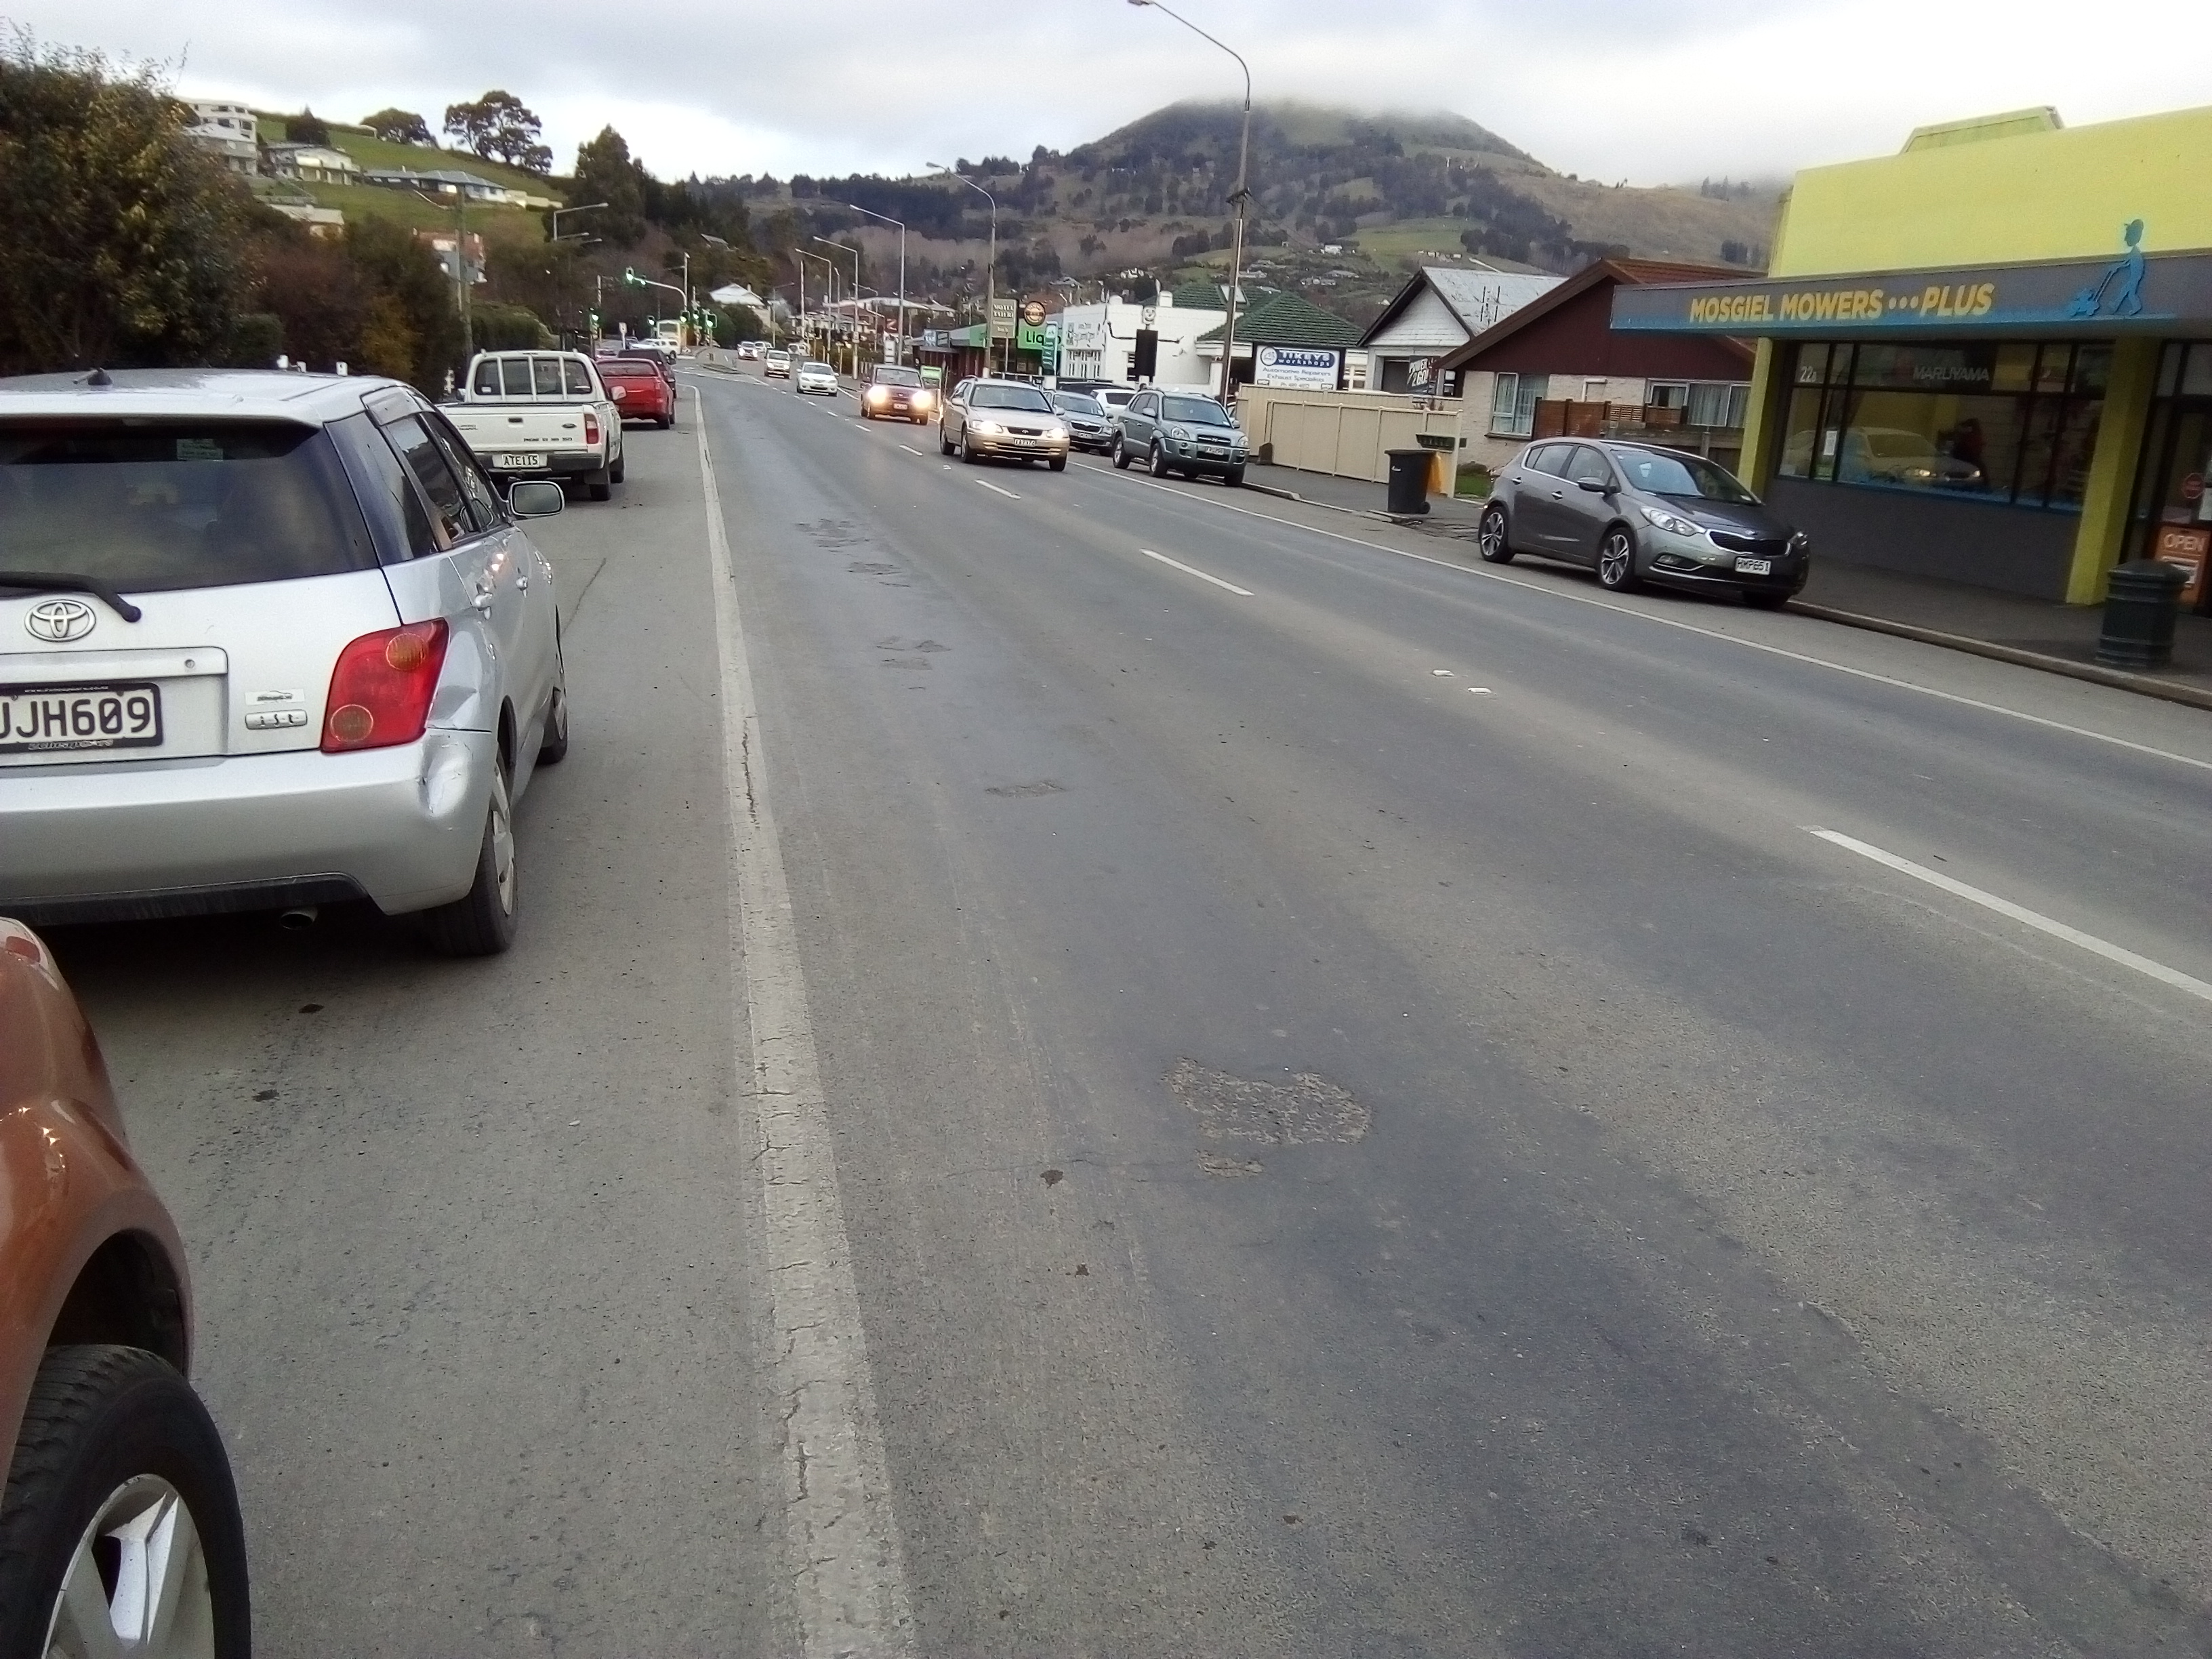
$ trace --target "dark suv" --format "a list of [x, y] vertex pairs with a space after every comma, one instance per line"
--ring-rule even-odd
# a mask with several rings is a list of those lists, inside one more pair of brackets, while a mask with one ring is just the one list
[[1112, 453], [1115, 466], [1126, 469], [1133, 459], [1145, 459], [1154, 477], [1179, 471], [1192, 479], [1211, 473], [1231, 486], [1242, 484], [1248, 458], [1246, 436], [1218, 401], [1201, 393], [1147, 389], [1138, 393], [1119, 416]]
[[1600, 585], [1613, 591], [1630, 591], [1648, 580], [1681, 587], [1730, 590], [1757, 607], [1778, 608], [1804, 586], [1809, 570], [1809, 538], [1769, 509], [1728, 470], [1693, 453], [1629, 442], [1562, 440], [1532, 444], [1500, 475], [1477, 532], [1481, 558], [1498, 564], [1527, 552], [1595, 568]]

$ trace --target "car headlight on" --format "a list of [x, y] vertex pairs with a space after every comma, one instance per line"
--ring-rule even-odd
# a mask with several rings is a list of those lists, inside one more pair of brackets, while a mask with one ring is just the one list
[[889, 394], [886, 389], [881, 386], [872, 387], [867, 395], [868, 401], [874, 404], [881, 404], [888, 400]]
[[1064, 424], [1056, 423], [1046, 429], [1046, 435], [1048, 441], [1065, 441], [1070, 438], [1070, 428]]
[[929, 408], [933, 401], [932, 394], [927, 391], [918, 391], [914, 393], [910, 401], [913, 406], [918, 410]]
[[986, 420], [975, 420], [969, 423], [972, 430], [979, 435], [992, 436], [1005, 435], [1006, 428], [997, 422]]
[[1672, 534], [1686, 537], [1698, 537], [1704, 533], [1701, 526], [1688, 520], [1664, 510], [1649, 506], [1639, 505], [1639, 513], [1654, 526]]

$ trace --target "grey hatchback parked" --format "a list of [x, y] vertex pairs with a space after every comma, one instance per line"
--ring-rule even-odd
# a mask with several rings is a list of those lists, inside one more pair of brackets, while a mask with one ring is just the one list
[[1530, 553], [1595, 568], [1601, 586], [1628, 592], [1647, 581], [1687, 588], [1733, 590], [1752, 605], [1777, 609], [1803, 587], [1809, 570], [1809, 538], [1770, 510], [1729, 471], [1694, 453], [1629, 442], [1560, 440], [1532, 444], [1499, 476], [1478, 531], [1478, 551], [1490, 563], [1507, 563], [1517, 554]]
[[1147, 390], [1138, 392], [1119, 417], [1112, 454], [1115, 465], [1126, 469], [1134, 459], [1143, 458], [1155, 478], [1178, 471], [1194, 480], [1202, 474], [1218, 475], [1228, 486], [1242, 484], [1248, 457], [1245, 435], [1221, 404], [1208, 395]]

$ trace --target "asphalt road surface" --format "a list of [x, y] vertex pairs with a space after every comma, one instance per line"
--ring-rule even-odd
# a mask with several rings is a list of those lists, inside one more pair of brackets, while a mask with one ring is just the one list
[[678, 431], [632, 434], [627, 489], [542, 526], [561, 574], [575, 748], [520, 806], [524, 923], [507, 958], [447, 964], [376, 917], [337, 913], [301, 936], [256, 919], [71, 931], [57, 944], [102, 1035], [136, 1139], [191, 1246], [201, 1307], [200, 1382], [232, 1443], [248, 1514], [262, 1652], [380, 1655], [2124, 1655], [2212, 1651], [2212, 720], [2199, 713], [1796, 617], [1658, 595], [1613, 599], [1572, 572], [1476, 567], [1462, 544], [1219, 487], [945, 460], [930, 429], [880, 425], [745, 374], [696, 375]]

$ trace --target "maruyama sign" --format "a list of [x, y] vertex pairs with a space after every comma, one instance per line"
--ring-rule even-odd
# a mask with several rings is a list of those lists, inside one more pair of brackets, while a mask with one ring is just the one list
[[2130, 224], [2125, 246], [2118, 259], [1705, 284], [1620, 286], [1613, 292], [1613, 328], [1624, 331], [1678, 331], [1761, 335], [1953, 331], [2062, 328], [2090, 335], [2160, 329], [2179, 320], [2212, 320], [2212, 253], [2144, 255], [2139, 251], [2140, 227]]

